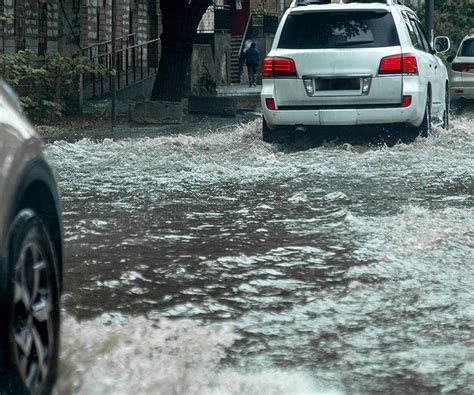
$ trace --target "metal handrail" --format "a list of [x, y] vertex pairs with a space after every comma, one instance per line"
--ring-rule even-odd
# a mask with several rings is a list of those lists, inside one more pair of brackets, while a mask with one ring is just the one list
[[137, 44], [133, 46], [128, 47], [117, 50], [117, 53], [132, 49], [142, 46], [143, 46], [156, 42], [160, 41], [160, 38], [155, 38], [157, 39], [150, 40], [146, 42], [139, 44]]
[[[84, 52], [91, 49], [95, 47], [98, 47], [104, 45], [110, 44], [112, 41], [113, 40], [108, 40], [106, 41], [94, 44], [90, 46], [83, 48], [82, 51]], [[131, 33], [127, 35], [126, 35], [116, 38], [116, 41], [123, 40], [123, 39], [133, 37], [137, 35], [137, 33]]]
[[241, 43], [239, 50], [239, 57], [241, 56], [243, 48], [246, 38], [248, 34], [249, 29], [251, 25], [252, 19], [252, 15], [249, 15], [249, 16], [246, 27]]
[[[140, 44], [136, 44], [136, 45], [123, 48], [117, 50], [116, 52], [117, 54], [123, 52], [140, 47], [154, 43], [160, 41], [160, 37]], [[110, 52], [106, 52], [98, 55], [94, 58], [97, 59], [101, 57], [108, 56], [109, 56], [113, 53]]]
[[126, 87], [133, 83], [143, 80], [157, 73], [158, 67], [158, 58], [154, 58], [153, 52], [159, 51], [158, 44], [161, 38], [157, 38], [138, 44], [118, 49], [113, 56], [107, 45], [107, 52], [102, 53], [90, 58], [94, 63], [100, 64], [108, 70], [112, 72], [112, 58], [116, 58], [115, 74], [110, 73], [106, 78], [102, 75], [98, 76], [90, 72], [90, 79], [83, 75], [82, 82], [82, 90], [87, 85], [91, 88], [92, 97], [112, 91], [112, 79], [116, 79], [117, 88]]

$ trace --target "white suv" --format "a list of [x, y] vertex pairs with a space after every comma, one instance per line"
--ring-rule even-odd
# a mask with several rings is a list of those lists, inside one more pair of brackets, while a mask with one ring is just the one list
[[[270, 142], [281, 142], [294, 135], [295, 131], [305, 130], [313, 126], [370, 125], [408, 125], [409, 129], [424, 136], [429, 133], [432, 118], [447, 128], [449, 113], [449, 88], [448, 73], [442, 61], [436, 56], [421, 24], [413, 11], [393, 0], [387, 0], [382, 3], [350, 3], [320, 4], [331, 2], [322, 0], [295, 0], [282, 18], [271, 50], [263, 64], [262, 73], [264, 78], [261, 97], [263, 112], [263, 140]], [[437, 37], [433, 43], [439, 54], [446, 51], [451, 47], [448, 37]]]
[[457, 99], [474, 100], [474, 33], [464, 38], [455, 57], [448, 57], [448, 60], [451, 64], [450, 76], [451, 86], [451, 95], [452, 99]]

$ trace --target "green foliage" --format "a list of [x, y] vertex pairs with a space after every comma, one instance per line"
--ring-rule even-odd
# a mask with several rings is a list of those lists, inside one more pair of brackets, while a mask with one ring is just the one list
[[12, 21], [14, 20], [14, 16], [13, 14], [8, 12], [4, 12], [1, 16], [0, 14], [0, 22]]
[[[444, 0], [434, 0], [434, 36], [448, 36], [451, 40], [452, 48], [448, 54], [454, 54], [465, 36], [471, 32], [474, 27], [473, 21], [474, 19], [474, 4], [466, 2], [458, 1], [449, 3]], [[418, 13], [423, 20], [424, 18], [424, 11]]]
[[44, 56], [40, 56], [29, 50], [0, 55], [0, 75], [18, 91], [23, 108], [33, 120], [38, 122], [47, 121], [61, 117], [64, 113], [67, 102], [78, 95], [79, 78], [82, 73], [91, 73], [99, 75], [105, 75], [109, 73], [106, 69], [84, 57], [79, 56], [73, 57], [64, 57], [57, 53], [48, 54]]

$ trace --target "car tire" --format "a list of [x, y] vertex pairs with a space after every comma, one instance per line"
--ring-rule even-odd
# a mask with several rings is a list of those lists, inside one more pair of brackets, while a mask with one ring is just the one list
[[446, 85], [445, 90], [445, 109], [443, 115], [442, 129], [448, 130], [449, 126], [450, 110], [450, 92], [449, 87], [450, 86]]
[[60, 311], [59, 306], [59, 293], [56, 269], [57, 256], [49, 232], [38, 216], [31, 209], [23, 209], [14, 219], [9, 229], [4, 258], [6, 273], [4, 283], [0, 285], [0, 347], [2, 351], [0, 379], [0, 393], [24, 395], [45, 395], [51, 393], [56, 377], [59, 349]]
[[428, 93], [423, 120], [421, 124], [418, 128], [418, 135], [425, 138], [429, 136], [431, 132], [431, 99], [429, 94]]
[[273, 130], [269, 128], [266, 121], [264, 117], [263, 116], [262, 133], [262, 140], [265, 142], [270, 143], [274, 143], [278, 142], [278, 135], [276, 130]]
[[462, 115], [466, 105], [466, 100], [462, 98], [458, 99], [452, 101], [451, 106], [455, 115]]

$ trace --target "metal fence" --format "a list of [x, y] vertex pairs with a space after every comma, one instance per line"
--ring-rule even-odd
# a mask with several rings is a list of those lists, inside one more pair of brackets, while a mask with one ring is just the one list
[[[145, 79], [157, 73], [158, 69], [159, 54], [159, 38], [141, 43], [135, 44], [136, 34], [135, 33], [117, 38], [116, 51], [116, 74], [109, 73], [109, 75], [97, 75], [93, 73], [83, 76], [83, 90], [85, 98], [94, 98], [105, 94], [112, 91], [112, 79], [116, 78], [117, 89], [121, 89]], [[91, 46], [83, 49], [83, 56], [87, 56], [93, 62], [100, 65], [111, 72], [112, 70], [112, 56], [111, 39]]]

